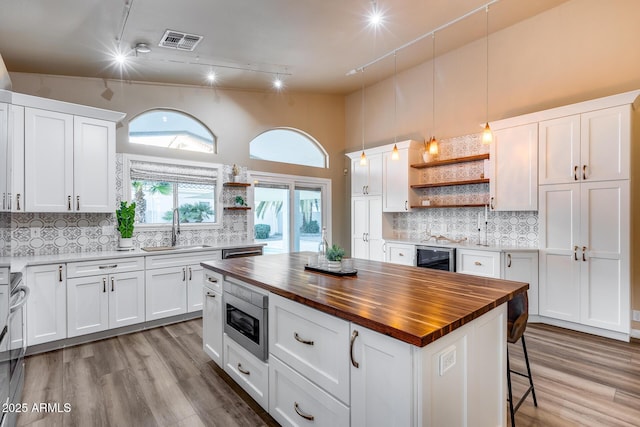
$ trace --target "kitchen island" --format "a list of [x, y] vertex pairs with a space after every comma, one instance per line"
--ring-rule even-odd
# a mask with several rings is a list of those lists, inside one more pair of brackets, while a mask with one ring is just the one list
[[[261, 368], [268, 369], [268, 391], [261, 395], [271, 415], [281, 423], [294, 425], [311, 417], [317, 425], [468, 425], [506, 425], [506, 302], [527, 289], [528, 284], [355, 259], [356, 277], [340, 277], [307, 271], [303, 268], [313, 253], [295, 253], [202, 263], [206, 270], [225, 281], [248, 284], [269, 295], [268, 333], [269, 358]], [[223, 360], [225, 371], [234, 372], [237, 364]], [[231, 341], [225, 334], [224, 342]], [[237, 350], [236, 342], [230, 345]]]

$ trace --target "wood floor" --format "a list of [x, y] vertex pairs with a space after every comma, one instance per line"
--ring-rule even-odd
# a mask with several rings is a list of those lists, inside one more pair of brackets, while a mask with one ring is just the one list
[[[70, 413], [46, 413], [28, 412], [19, 416], [18, 426], [273, 426], [278, 424], [267, 414], [202, 352], [202, 333], [201, 318], [190, 321], [29, 357], [27, 361], [25, 388], [22, 401], [31, 406], [34, 402], [71, 403]], [[640, 342], [625, 343], [544, 325], [529, 324], [526, 336], [538, 401], [537, 409], [529, 396], [516, 415], [516, 426], [640, 426]], [[524, 369], [521, 344], [509, 345], [513, 368]], [[524, 389], [524, 382], [514, 375], [514, 392], [519, 395]]]

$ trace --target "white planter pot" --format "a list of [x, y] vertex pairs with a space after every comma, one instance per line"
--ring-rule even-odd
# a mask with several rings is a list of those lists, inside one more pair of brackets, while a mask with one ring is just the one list
[[133, 246], [133, 238], [125, 238], [119, 237], [119, 248], [132, 248]]
[[341, 262], [339, 261], [327, 261], [328, 265], [328, 270], [333, 271], [340, 271], [341, 269]]

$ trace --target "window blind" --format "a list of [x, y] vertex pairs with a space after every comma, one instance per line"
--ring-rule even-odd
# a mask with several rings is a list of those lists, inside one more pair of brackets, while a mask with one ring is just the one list
[[217, 169], [160, 163], [135, 160], [131, 160], [130, 165], [130, 177], [131, 181], [153, 181], [177, 183], [198, 184], [206, 184], [215, 185], [217, 178]]

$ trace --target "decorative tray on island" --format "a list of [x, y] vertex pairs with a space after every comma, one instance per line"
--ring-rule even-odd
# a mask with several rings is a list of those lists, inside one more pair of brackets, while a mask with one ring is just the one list
[[305, 270], [322, 273], [328, 274], [340, 277], [353, 276], [357, 276], [357, 269], [343, 270], [330, 270], [327, 268], [305, 264]]

